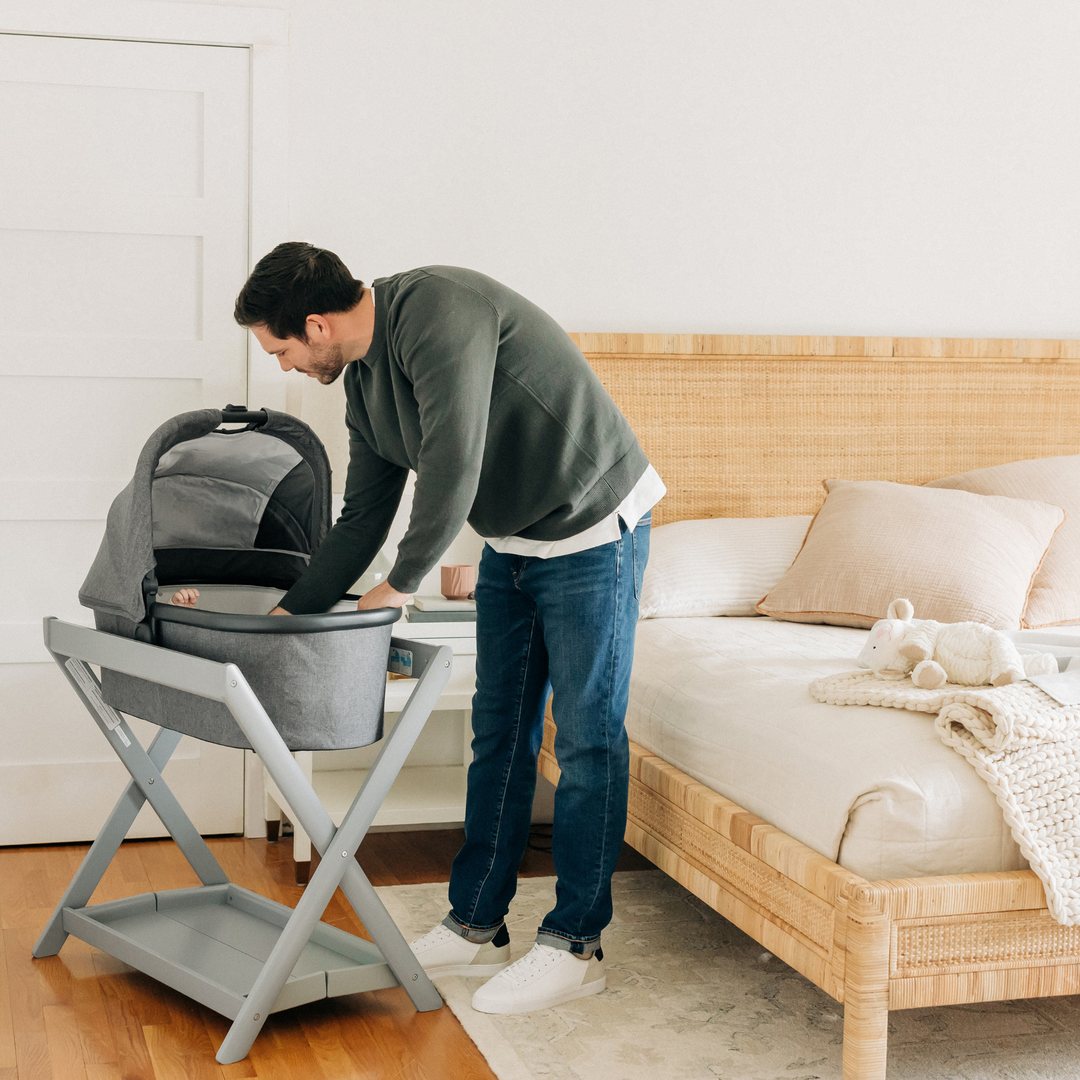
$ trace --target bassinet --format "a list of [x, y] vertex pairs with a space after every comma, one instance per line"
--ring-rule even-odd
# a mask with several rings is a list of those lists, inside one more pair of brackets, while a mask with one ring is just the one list
[[[330, 467], [322, 444], [306, 425], [290, 415], [270, 411], [204, 410], [176, 416], [153, 434], [143, 450], [133, 478], [111, 507], [102, 546], [79, 595], [83, 604], [93, 608], [98, 628], [207, 658], [238, 663], [290, 750], [345, 749], [369, 744], [381, 738], [385, 660], [396, 610], [336, 612], [328, 616], [264, 617], [301, 574], [330, 526]], [[251, 748], [223, 705], [105, 669], [102, 675], [103, 697], [116, 709], [210, 742]], [[189, 609], [155, 601], [159, 589], [168, 594], [184, 585], [200, 587], [199, 606]], [[221, 430], [222, 420], [247, 421], [245, 427]]]
[[[154, 431], [139, 457], [135, 475], [111, 506], [102, 544], [79, 596], [94, 612], [96, 630], [45, 619], [46, 645], [133, 778], [35, 945], [34, 956], [54, 955], [71, 933], [235, 1019], [217, 1057], [223, 1064], [244, 1058], [269, 1012], [318, 998], [402, 984], [419, 1010], [437, 1009], [442, 1003], [353, 857], [450, 675], [452, 651], [390, 638], [399, 610], [358, 611], [349, 603], [324, 614], [277, 616], [267, 614], [304, 569], [329, 528], [330, 470], [323, 446], [307, 426], [287, 414], [230, 408], [183, 413]], [[295, 912], [231, 884], [160, 775], [183, 734], [216, 743], [255, 750], [323, 858]], [[149, 801], [203, 882], [202, 887], [85, 906], [144, 801]], [[419, 681], [341, 826], [336, 830], [293, 758], [292, 750], [353, 748], [382, 739], [385, 673], [389, 668]], [[339, 883], [376, 945], [318, 922]], [[138, 716], [162, 727], [147, 751], [136, 741], [121, 713]], [[198, 605], [190, 609], [157, 600], [185, 585], [200, 589]], [[88, 665], [100, 665], [100, 682]]]

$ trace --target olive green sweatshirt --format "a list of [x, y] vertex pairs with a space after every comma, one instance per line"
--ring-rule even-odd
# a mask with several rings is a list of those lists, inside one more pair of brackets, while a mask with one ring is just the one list
[[348, 365], [344, 374], [350, 451], [343, 513], [311, 560], [309, 569], [280, 602], [294, 614], [322, 611], [338, 600], [370, 563], [386, 539], [410, 468], [417, 474], [410, 521], [387, 581], [400, 592], [413, 593], [467, 521], [482, 536], [518, 536], [543, 541], [565, 539], [591, 527], [614, 511], [646, 469], [648, 461], [627, 422], [572, 341], [551, 317], [520, 295], [484, 275], [462, 268], [430, 266], [375, 280], [374, 335], [366, 356]]

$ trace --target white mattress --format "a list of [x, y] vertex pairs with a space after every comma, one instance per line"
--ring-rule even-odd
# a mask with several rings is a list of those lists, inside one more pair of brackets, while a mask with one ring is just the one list
[[931, 716], [897, 709], [823, 705], [810, 698], [808, 684], [819, 676], [858, 669], [856, 661], [867, 631], [785, 622], [757, 618], [645, 619], [638, 624], [627, 729], [631, 739], [697, 780], [848, 869], [870, 880], [1019, 869], [1026, 866], [991, 792], [969, 764], [936, 737]]

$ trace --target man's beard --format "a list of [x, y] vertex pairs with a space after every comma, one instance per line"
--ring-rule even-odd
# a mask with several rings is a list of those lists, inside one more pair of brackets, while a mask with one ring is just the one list
[[309, 372], [315, 376], [321, 385], [329, 385], [335, 382], [342, 372], [347, 364], [340, 344], [335, 344], [326, 347], [324, 351], [317, 355], [312, 349]]

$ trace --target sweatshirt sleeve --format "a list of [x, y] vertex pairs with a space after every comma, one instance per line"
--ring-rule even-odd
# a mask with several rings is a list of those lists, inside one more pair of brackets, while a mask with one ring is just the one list
[[280, 606], [292, 614], [305, 614], [325, 611], [338, 600], [367, 568], [384, 543], [394, 518], [409, 471], [379, 457], [355, 428], [349, 423], [349, 457], [343, 513], [312, 557], [307, 571], [280, 601]]
[[483, 458], [500, 330], [498, 312], [487, 299], [463, 284], [432, 277], [416, 285], [392, 313], [390, 329], [396, 356], [413, 388], [420, 418], [421, 440], [409, 527], [398, 547], [397, 560], [387, 579], [400, 592], [413, 593], [464, 526], [476, 497]]

